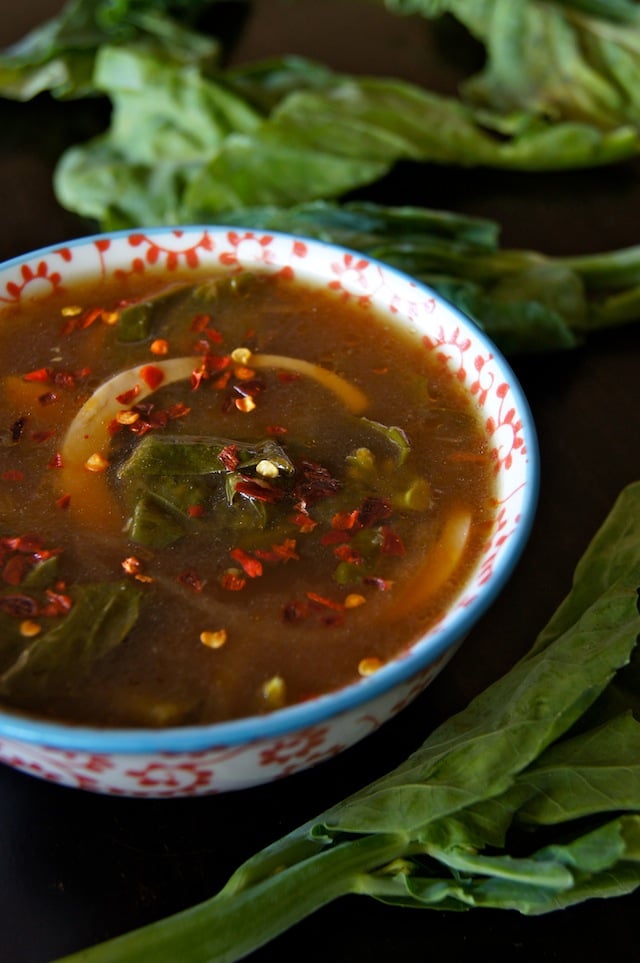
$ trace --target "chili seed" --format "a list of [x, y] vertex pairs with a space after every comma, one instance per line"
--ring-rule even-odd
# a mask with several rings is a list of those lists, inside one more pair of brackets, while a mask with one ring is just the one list
[[265, 683], [262, 688], [262, 693], [265, 700], [271, 708], [280, 708], [285, 705], [286, 695], [286, 686], [284, 680], [279, 676], [274, 676]]
[[356, 593], [350, 593], [345, 599], [344, 604], [345, 608], [350, 609], [358, 607], [365, 603], [366, 600], [364, 596]]
[[227, 633], [225, 629], [220, 629], [216, 631], [201, 631], [200, 638], [201, 643], [210, 648], [217, 649], [222, 647], [227, 641]]
[[361, 676], [366, 677], [372, 675], [382, 667], [382, 661], [376, 657], [369, 657], [361, 660], [358, 665], [358, 671]]
[[89, 458], [85, 463], [84, 467], [88, 470], [95, 473], [103, 472], [108, 468], [109, 463], [101, 454], [96, 452], [92, 455]]
[[20, 634], [25, 638], [32, 638], [39, 634], [43, 630], [40, 624], [31, 620], [23, 620], [20, 625]]

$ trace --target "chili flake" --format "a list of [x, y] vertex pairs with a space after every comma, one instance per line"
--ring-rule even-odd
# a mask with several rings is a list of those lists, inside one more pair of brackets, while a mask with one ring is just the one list
[[224, 573], [220, 580], [222, 588], [228, 591], [240, 591], [246, 586], [246, 579], [241, 575], [239, 570], [234, 569], [230, 569]]
[[188, 569], [178, 575], [177, 580], [180, 583], [192, 589], [197, 592], [203, 591], [204, 583], [202, 580], [193, 569]]
[[261, 562], [247, 553], [242, 549], [238, 547], [230, 551], [231, 557], [240, 564], [245, 573], [251, 578], [255, 578], [261, 576], [263, 572], [263, 567]]
[[145, 365], [140, 370], [140, 376], [151, 390], [157, 389], [164, 379], [164, 372], [159, 368], [153, 365]]
[[116, 396], [116, 401], [124, 406], [130, 405], [135, 399], [140, 392], [140, 387], [136, 384], [130, 389]]

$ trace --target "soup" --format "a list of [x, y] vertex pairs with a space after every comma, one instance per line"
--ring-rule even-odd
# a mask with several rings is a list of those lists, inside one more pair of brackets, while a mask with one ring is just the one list
[[356, 681], [398, 655], [438, 619], [466, 579], [491, 532], [495, 513], [494, 464], [483, 424], [458, 381], [420, 341], [369, 306], [279, 275], [244, 272], [228, 276], [118, 282], [87, 282], [42, 301], [4, 309], [0, 327], [0, 512], [0, 698], [5, 705], [66, 721], [115, 726], [162, 726], [207, 723], [273, 711]]

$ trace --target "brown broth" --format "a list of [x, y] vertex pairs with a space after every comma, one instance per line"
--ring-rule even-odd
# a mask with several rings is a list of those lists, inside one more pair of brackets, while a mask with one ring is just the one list
[[[143, 341], [117, 342], [118, 327], [100, 318], [83, 330], [63, 311], [71, 305], [110, 311], [144, 292], [87, 284], [58, 300], [4, 311], [0, 333], [0, 536], [4, 541], [0, 598], [37, 595], [22, 578], [16, 585], [16, 547], [7, 540], [33, 533], [44, 547], [60, 550], [56, 580], [48, 589], [72, 601], [81, 583], [127, 582], [141, 593], [141, 610], [133, 630], [109, 652], [70, 671], [39, 672], [37, 683], [5, 688], [4, 681], [20, 651], [69, 616], [13, 610], [8, 602], [0, 613], [0, 690], [8, 704], [60, 719], [116, 726], [187, 724], [235, 718], [298, 702], [356, 680], [365, 660], [389, 661], [436, 621], [469, 572], [490, 531], [494, 515], [494, 481], [486, 434], [462, 388], [419, 342], [388, 319], [333, 294], [267, 275], [221, 290], [211, 302], [180, 295]], [[218, 487], [204, 498], [199, 488], [187, 518], [179, 518], [186, 533], [162, 548], [132, 542], [129, 524], [134, 497], [117, 475], [137, 445], [151, 436], [186, 439], [214, 436], [240, 443], [270, 440], [283, 446], [297, 465], [294, 479], [259, 479], [260, 484], [286, 492], [273, 506], [237, 496], [230, 511]], [[317, 380], [272, 368], [243, 370], [237, 363], [209, 372], [196, 391], [188, 380], [161, 387], [141, 404], [143, 419], [190, 409], [139, 435], [126, 426], [109, 436], [108, 466], [103, 473], [86, 472], [67, 505], [57, 462], [69, 423], [92, 392], [115, 372], [180, 356], [223, 357], [242, 345], [264, 354], [306, 359], [337, 373], [368, 396], [364, 419], [402, 429], [411, 447], [403, 464], [397, 447]], [[412, 586], [450, 517], [468, 512], [472, 524], [462, 559], [446, 583], [414, 606]], [[303, 462], [319, 465], [344, 485], [338, 494], [318, 499], [301, 519], [298, 483]], [[362, 447], [374, 453], [376, 468], [345, 494], [345, 458]], [[429, 507], [409, 509], [395, 503], [415, 482], [417, 493], [427, 480]], [[238, 548], [262, 565], [262, 575], [249, 574], [229, 551]], [[394, 501], [390, 515], [363, 524], [365, 499], [374, 512]], [[357, 550], [361, 559], [339, 583], [335, 571]], [[223, 630], [227, 641], [216, 649], [202, 642]], [[167, 341], [168, 355], [154, 355], [150, 346], [160, 338]], [[259, 529], [252, 517], [256, 504], [270, 519]], [[294, 557], [274, 560], [274, 549], [286, 544]], [[23, 375], [47, 369], [46, 381], [25, 380]], [[256, 407], [244, 412], [235, 403], [247, 396]], [[82, 515], [79, 498], [92, 507]], [[41, 629], [32, 639], [28, 623]], [[356, 528], [344, 529], [348, 515]]]

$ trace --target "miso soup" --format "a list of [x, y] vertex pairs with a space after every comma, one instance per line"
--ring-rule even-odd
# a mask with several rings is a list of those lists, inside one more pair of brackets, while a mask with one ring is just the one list
[[0, 319], [0, 699], [5, 705], [66, 721], [117, 726], [188, 725], [255, 715], [315, 697], [376, 671], [434, 624], [467, 577], [488, 537], [495, 513], [493, 464], [484, 427], [457, 380], [417, 339], [368, 306], [278, 275], [242, 274], [153, 281], [87, 283], [40, 303], [5, 308]]

